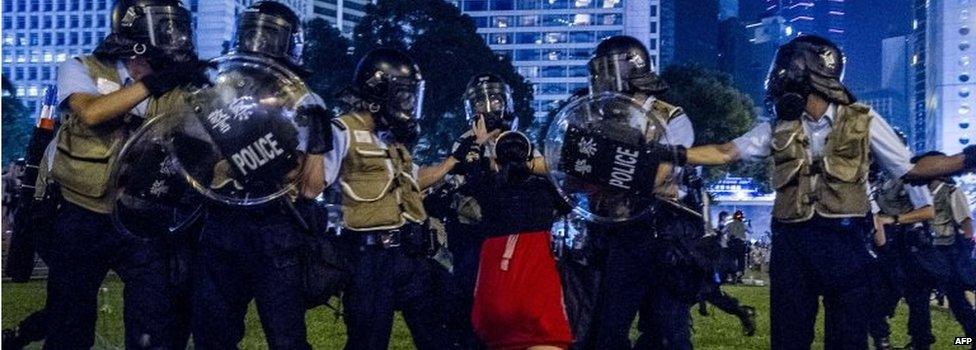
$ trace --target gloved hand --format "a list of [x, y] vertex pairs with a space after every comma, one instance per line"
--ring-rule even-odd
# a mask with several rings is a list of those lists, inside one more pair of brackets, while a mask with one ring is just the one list
[[159, 97], [179, 86], [188, 85], [203, 86], [210, 83], [205, 71], [210, 67], [211, 63], [207, 61], [198, 60], [181, 64], [175, 64], [165, 69], [154, 72], [142, 79], [141, 81], [153, 97]]
[[674, 166], [683, 167], [687, 162], [687, 150], [684, 146], [678, 145], [666, 145], [654, 142], [644, 146], [644, 152], [646, 157], [650, 160], [657, 162], [666, 162], [673, 163]]
[[964, 163], [965, 171], [976, 171], [976, 145], [968, 145], [963, 151], [965, 158]]
[[481, 153], [481, 147], [475, 142], [476, 140], [475, 136], [466, 136], [468, 137], [463, 137], [458, 140], [458, 147], [452, 151], [451, 157], [461, 163], [467, 163], [469, 156], [480, 157]]
[[304, 126], [308, 127], [307, 154], [325, 154], [333, 149], [333, 131], [330, 122], [332, 118], [332, 114], [321, 105], [317, 104], [299, 106], [297, 113], [300, 126]]

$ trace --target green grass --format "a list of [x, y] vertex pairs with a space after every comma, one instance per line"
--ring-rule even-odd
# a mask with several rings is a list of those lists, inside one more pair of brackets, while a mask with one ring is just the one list
[[[768, 288], [758, 287], [732, 286], [724, 289], [738, 298], [745, 304], [755, 306], [759, 312], [757, 336], [748, 338], [741, 336], [740, 326], [736, 318], [709, 307], [711, 316], [702, 317], [697, 314], [697, 309], [693, 309], [694, 327], [694, 340], [697, 349], [765, 349], [769, 348], [768, 297]], [[122, 284], [116, 279], [110, 279], [104, 284], [100, 297], [100, 309], [97, 327], [97, 349], [119, 349], [122, 342], [122, 317], [121, 300]], [[45, 299], [44, 283], [39, 281], [25, 284], [2, 283], [2, 328], [11, 327], [28, 314], [42, 307]], [[341, 320], [329, 309], [319, 307], [309, 312], [306, 318], [309, 330], [309, 340], [315, 349], [340, 349], [345, 340], [345, 328]], [[934, 349], [953, 349], [951, 342], [954, 337], [963, 335], [948, 310], [932, 309], [933, 330], [938, 341]], [[261, 349], [265, 348], [258, 318], [252, 307], [247, 319], [247, 336], [240, 346], [244, 349]], [[892, 322], [894, 342], [898, 345], [904, 344], [909, 340], [906, 334], [907, 308], [900, 304], [896, 317]], [[391, 349], [412, 349], [410, 335], [399, 315], [394, 326]], [[818, 321], [816, 349], [822, 349], [822, 313]]]

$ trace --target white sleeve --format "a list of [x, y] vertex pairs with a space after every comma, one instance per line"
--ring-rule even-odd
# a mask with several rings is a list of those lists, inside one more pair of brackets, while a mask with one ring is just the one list
[[671, 119], [666, 126], [666, 135], [667, 139], [664, 143], [671, 145], [678, 145], [690, 148], [694, 143], [694, 131], [692, 123], [689, 117], [685, 114], [682, 114]]
[[745, 134], [732, 141], [739, 152], [741, 159], [745, 161], [756, 162], [763, 160], [771, 154], [772, 132], [772, 126], [767, 121], [759, 124]]
[[350, 139], [348, 129], [344, 130], [333, 124], [331, 125], [333, 132], [333, 150], [326, 153], [324, 157], [325, 175], [325, 180], [327, 185], [330, 185], [334, 183], [338, 177], [343, 159], [344, 159], [347, 154], [350, 147], [349, 139]]

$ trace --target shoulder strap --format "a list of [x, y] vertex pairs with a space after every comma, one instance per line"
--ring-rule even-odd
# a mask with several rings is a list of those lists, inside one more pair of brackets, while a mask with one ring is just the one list
[[652, 104], [651, 107], [652, 112], [656, 113], [664, 122], [668, 122], [672, 119], [682, 114], [683, 114], [683, 110], [679, 107], [670, 104], [659, 99], [655, 99]]
[[119, 75], [115, 65], [101, 60], [91, 55], [86, 56], [80, 56], [75, 58], [86, 66], [92, 79], [97, 81], [99, 78], [108, 80], [121, 85], [121, 83]]

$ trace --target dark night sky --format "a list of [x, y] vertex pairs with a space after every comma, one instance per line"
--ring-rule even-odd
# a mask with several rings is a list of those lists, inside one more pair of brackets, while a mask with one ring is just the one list
[[878, 89], [880, 85], [882, 39], [889, 37], [907, 34], [911, 31], [911, 0], [847, 0], [847, 47], [848, 67], [846, 73], [846, 82], [854, 91], [866, 91]]

